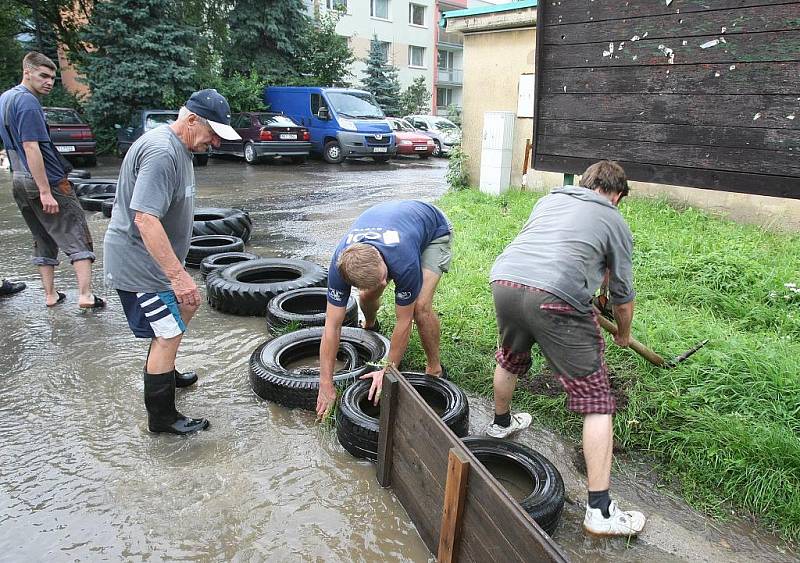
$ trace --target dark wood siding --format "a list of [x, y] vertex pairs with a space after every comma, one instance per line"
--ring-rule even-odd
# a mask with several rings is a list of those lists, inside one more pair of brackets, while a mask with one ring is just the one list
[[534, 168], [541, 170], [580, 174], [592, 162], [606, 158], [619, 161], [633, 180], [655, 182], [800, 199], [800, 1], [732, 0], [573, 0], [567, 1], [539, 0], [537, 18]]

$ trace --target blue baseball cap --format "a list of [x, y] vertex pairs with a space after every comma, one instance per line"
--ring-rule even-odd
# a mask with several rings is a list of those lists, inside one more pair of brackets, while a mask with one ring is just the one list
[[205, 89], [193, 93], [185, 104], [186, 109], [207, 120], [214, 131], [218, 136], [226, 140], [240, 140], [241, 138], [230, 125], [230, 106], [226, 99], [214, 89]]

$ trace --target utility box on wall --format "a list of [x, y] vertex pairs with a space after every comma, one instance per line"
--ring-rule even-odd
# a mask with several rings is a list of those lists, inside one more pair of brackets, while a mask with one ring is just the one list
[[484, 117], [484, 123], [482, 139], [482, 144], [480, 178], [480, 191], [494, 195], [498, 195], [506, 191], [510, 185], [514, 128], [516, 115], [512, 112], [485, 112]]

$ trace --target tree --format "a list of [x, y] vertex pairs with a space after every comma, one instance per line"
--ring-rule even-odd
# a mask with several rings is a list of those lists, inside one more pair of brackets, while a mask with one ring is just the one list
[[23, 7], [12, 2], [8, 7], [0, 11], [0, 92], [4, 91], [20, 82], [22, 75], [21, 62], [25, 52], [16, 37], [25, 30], [23, 22], [26, 15]]
[[306, 34], [309, 23], [303, 0], [234, 0], [232, 9], [228, 15], [229, 33], [229, 44], [223, 56], [224, 61], [223, 72], [227, 77], [236, 73], [247, 75], [253, 70], [270, 82], [294, 82], [299, 78], [300, 59], [302, 55], [302, 39]]
[[321, 14], [318, 9], [303, 39], [303, 51], [300, 82], [307, 85], [326, 86], [347, 86], [352, 75], [350, 67], [355, 60], [353, 52], [349, 46], [347, 38], [336, 33], [336, 25], [345, 12], [337, 8]]
[[398, 68], [388, 63], [386, 55], [376, 34], [371, 41], [369, 55], [364, 61], [366, 64], [365, 77], [362, 81], [363, 88], [373, 94], [386, 115], [392, 116], [400, 114], [400, 86], [397, 76]]
[[418, 76], [413, 81], [405, 90], [402, 94], [400, 102], [401, 110], [400, 115], [405, 115], [424, 114], [428, 113], [431, 107], [432, 92], [426, 88], [425, 76]]
[[92, 93], [86, 104], [87, 114], [93, 125], [102, 149], [108, 149], [113, 141], [113, 124], [126, 123], [134, 110], [144, 108], [174, 107], [183, 102], [194, 89], [193, 45], [197, 40], [197, 30], [178, 21], [176, 0], [128, 0], [124, 2], [96, 2], [87, 25], [81, 31], [81, 40], [91, 46], [83, 53], [75, 53], [79, 68]]

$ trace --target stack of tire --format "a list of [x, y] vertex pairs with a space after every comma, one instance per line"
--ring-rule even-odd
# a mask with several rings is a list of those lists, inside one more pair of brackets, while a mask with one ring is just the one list
[[76, 194], [83, 209], [94, 212], [102, 212], [104, 216], [110, 217], [115, 197], [117, 185], [117, 178], [72, 178], [75, 188]]
[[[248, 213], [242, 209], [232, 208], [196, 208], [194, 214], [193, 233], [188, 254], [186, 260], [186, 265], [193, 268], [201, 268], [201, 274], [205, 277], [212, 271], [226, 265], [232, 264], [237, 261], [254, 259], [254, 255], [244, 252], [244, 246], [251, 236], [252, 228], [252, 221]], [[227, 260], [215, 259], [210, 258], [225, 253]], [[207, 265], [203, 268], [203, 262], [208, 259]]]

